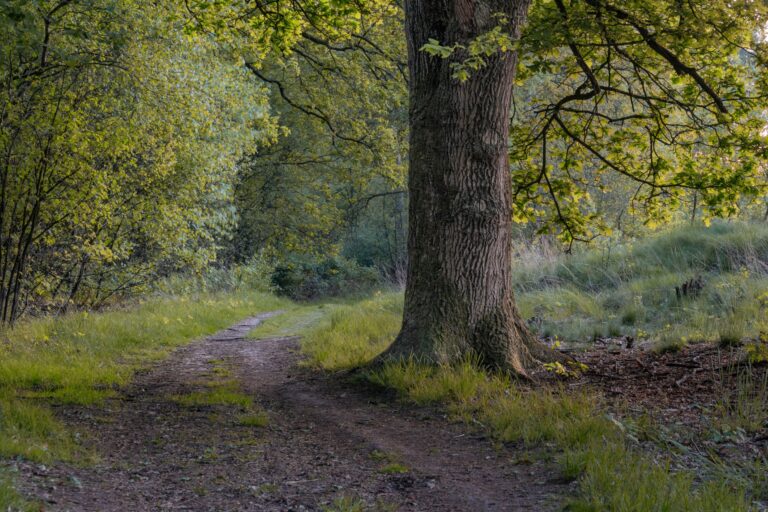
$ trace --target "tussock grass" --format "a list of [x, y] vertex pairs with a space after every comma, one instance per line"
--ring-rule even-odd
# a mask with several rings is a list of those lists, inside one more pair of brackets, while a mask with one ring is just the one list
[[56, 421], [47, 405], [51, 402], [69, 404], [94, 404], [114, 393], [119, 386], [126, 384], [138, 366], [165, 356], [174, 348], [195, 339], [222, 329], [241, 319], [257, 313], [282, 307], [287, 303], [268, 294], [239, 292], [234, 294], [211, 294], [182, 298], [155, 298], [130, 309], [93, 314], [79, 313], [57, 318], [30, 319], [0, 334], [0, 457], [22, 456], [32, 460], [70, 459], [77, 454], [76, 445], [62, 425]]
[[[689, 342], [708, 341], [730, 345], [757, 338], [760, 332], [768, 330], [768, 226], [733, 222], [717, 222], [709, 227], [682, 227], [663, 232], [643, 240], [614, 247], [592, 248], [576, 255], [556, 257], [547, 249], [538, 260], [530, 250], [518, 261], [514, 275], [520, 309], [526, 318], [535, 318], [533, 324], [540, 334], [567, 341], [584, 342], [597, 337], [615, 337], [627, 335], [667, 348], [675, 348]], [[696, 276], [702, 277], [703, 288], [699, 296], [676, 298], [675, 287]]]

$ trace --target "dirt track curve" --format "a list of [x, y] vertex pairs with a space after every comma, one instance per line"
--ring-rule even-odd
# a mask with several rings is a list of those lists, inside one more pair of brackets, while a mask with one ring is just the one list
[[[300, 511], [323, 510], [342, 497], [367, 504], [366, 510], [439, 511], [543, 511], [560, 509], [558, 496], [567, 494], [570, 488], [556, 482], [557, 472], [543, 462], [529, 462], [523, 453], [512, 447], [494, 447], [492, 442], [460, 425], [453, 425], [435, 411], [407, 406], [379, 393], [355, 387], [342, 378], [320, 374], [297, 366], [299, 358], [296, 338], [246, 339], [246, 334], [268, 314], [248, 320], [176, 351], [172, 356], [136, 376], [132, 385], [102, 406], [87, 408], [60, 408], [59, 415], [86, 439], [86, 446], [98, 454], [99, 462], [85, 467], [62, 464], [50, 466], [19, 462], [19, 483], [24, 494], [43, 503], [45, 510], [97, 511]], [[180, 404], [171, 397], [204, 389], [219, 367], [224, 369], [257, 404], [268, 412], [270, 421], [267, 427], [240, 426], [231, 411], [220, 406], [189, 407]], [[404, 473], [390, 473], [381, 470], [392, 460], [409, 470]]]

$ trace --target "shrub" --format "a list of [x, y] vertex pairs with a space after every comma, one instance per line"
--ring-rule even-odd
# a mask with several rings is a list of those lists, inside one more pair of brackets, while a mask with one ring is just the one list
[[284, 295], [296, 300], [309, 300], [324, 297], [335, 297], [343, 295], [352, 295], [368, 291], [375, 287], [380, 281], [380, 275], [375, 269], [368, 267], [363, 267], [352, 261], [341, 257], [334, 257], [318, 261], [305, 257], [296, 256], [289, 259], [275, 268], [271, 278], [271, 284], [279, 294]]
[[180, 296], [197, 293], [216, 292], [252, 291], [266, 292], [271, 291], [271, 277], [273, 270], [273, 265], [265, 258], [261, 256], [256, 256], [246, 262], [226, 267], [210, 267], [203, 273], [198, 275], [182, 274], [172, 275], [158, 282], [156, 286], [157, 291], [167, 295]]

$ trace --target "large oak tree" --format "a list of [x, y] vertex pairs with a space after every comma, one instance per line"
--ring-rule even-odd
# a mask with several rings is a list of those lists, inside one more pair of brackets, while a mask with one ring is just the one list
[[[551, 63], [566, 66], [560, 55], [566, 54], [578, 77], [572, 91], [543, 107], [541, 129], [530, 133], [528, 150], [539, 154], [528, 184], [517, 175], [515, 190], [509, 165], [510, 114], [521, 36], [528, 17], [530, 0], [407, 0], [405, 6], [410, 78], [409, 266], [402, 331], [386, 355], [394, 357], [418, 357], [437, 362], [452, 362], [473, 352], [486, 365], [525, 374], [539, 363], [556, 357], [530, 334], [515, 306], [511, 278], [513, 200], [527, 187], [540, 186], [549, 192], [569, 239], [579, 236], [578, 215], [567, 215], [552, 184], [554, 171], [547, 163], [547, 140], [558, 136], [581, 151], [582, 158], [623, 174], [647, 188], [649, 204], [667, 189], [715, 189], [713, 204], [725, 200], [723, 191], [749, 190], [751, 166], [733, 157], [721, 169], [679, 169], [682, 157], [674, 161], [679, 167], [669, 173], [653, 166], [657, 146], [684, 146], [692, 140], [706, 145], [709, 130], [726, 152], [712, 151], [719, 159], [736, 154], [745, 159], [755, 142], [732, 128], [736, 118], [733, 112], [744, 112], [752, 106], [743, 82], [736, 75], [734, 59], [758, 56], [747, 49], [762, 13], [753, 2], [706, 7], [688, 1], [652, 6], [647, 2], [610, 3], [599, 0], [539, 2], [536, 22], [529, 35], [528, 48], [549, 49]], [[650, 165], [636, 167], [614, 158], [616, 147], [635, 141], [620, 135], [638, 128], [650, 132]], [[619, 129], [606, 128], [600, 133], [614, 136], [614, 151], [602, 152], [594, 132], [573, 126], [571, 115]], [[617, 112], [615, 97], [636, 102], [626, 113]], [[691, 37], [692, 30], [700, 30], [701, 41]]]
[[[759, 170], [766, 153], [759, 117], [766, 93], [765, 75], [760, 73], [764, 60], [766, 5], [754, 0], [624, 0], [405, 0], [404, 9], [409, 75], [409, 265], [402, 330], [384, 358], [417, 358], [438, 363], [449, 363], [473, 354], [486, 365], [527, 375], [541, 363], [559, 357], [531, 336], [515, 306], [511, 279], [512, 221], [538, 219], [543, 230], [556, 230], [569, 243], [591, 237], [600, 215], [589, 208], [589, 186], [607, 187], [604, 175], [611, 174], [637, 187], [629, 206], [657, 221], [689, 191], [695, 191], [710, 215], [733, 214], [744, 195], [760, 193]], [[340, 56], [351, 50], [376, 51], [377, 45], [359, 30], [383, 13], [400, 14], [387, 0], [287, 2], [233, 0], [229, 3], [189, 2], [198, 19], [207, 19], [217, 26], [229, 14], [236, 33], [258, 43], [248, 66], [259, 68], [258, 57], [269, 51], [289, 53], [298, 40], [309, 40], [325, 46]], [[513, 113], [516, 83], [539, 79], [537, 93], [525, 88]]]

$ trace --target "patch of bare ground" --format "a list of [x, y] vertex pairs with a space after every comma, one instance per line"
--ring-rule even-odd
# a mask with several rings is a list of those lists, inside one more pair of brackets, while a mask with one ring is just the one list
[[634, 348], [626, 349], [615, 340], [607, 340], [598, 346], [576, 357], [589, 367], [581, 379], [570, 383], [572, 387], [588, 387], [598, 390], [603, 396], [608, 407], [641, 444], [660, 458], [670, 458], [674, 467], [690, 469], [701, 476], [714, 472], [720, 477], [739, 477], [738, 473], [768, 467], [768, 364], [750, 364], [743, 349], [702, 343], [683, 347], [678, 351], [662, 353]]
[[[40, 501], [46, 510], [101, 511], [197, 510], [278, 511], [323, 510], [341, 498], [366, 504], [365, 510], [474, 511], [555, 511], [572, 488], [557, 482], [558, 471], [551, 462], [533, 461], [515, 446], [498, 446], [482, 436], [449, 422], [438, 411], [404, 405], [386, 395], [351, 384], [345, 379], [300, 368], [296, 338], [246, 339], [245, 334], [260, 321], [256, 317], [177, 351], [171, 357], [140, 373], [120, 397], [95, 408], [60, 407], [57, 412], [99, 458], [96, 464], [81, 466], [61, 463], [47, 466], [17, 461], [21, 490], [30, 498]], [[270, 417], [267, 427], [250, 426], [240, 419], [245, 411], [234, 405], [192, 405], [181, 403], [177, 397], [207, 389], [211, 380], [225, 374]]]

